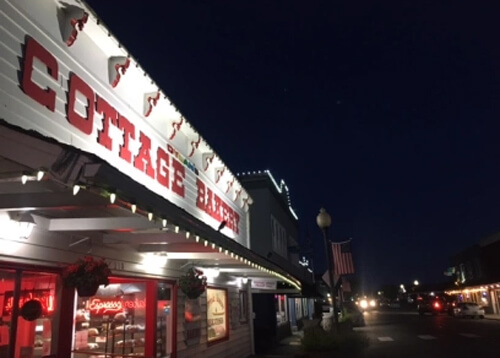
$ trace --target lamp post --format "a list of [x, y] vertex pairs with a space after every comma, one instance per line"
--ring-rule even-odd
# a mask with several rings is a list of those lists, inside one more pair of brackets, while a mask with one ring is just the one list
[[329, 277], [330, 294], [332, 301], [332, 307], [333, 311], [332, 316], [332, 328], [335, 323], [335, 327], [338, 333], [339, 331], [339, 325], [337, 313], [335, 288], [334, 284], [333, 271], [333, 257], [332, 248], [327, 236], [328, 230], [331, 225], [331, 218], [324, 208], [320, 208], [320, 212], [317, 216], [316, 220], [318, 227], [322, 230], [328, 267]]

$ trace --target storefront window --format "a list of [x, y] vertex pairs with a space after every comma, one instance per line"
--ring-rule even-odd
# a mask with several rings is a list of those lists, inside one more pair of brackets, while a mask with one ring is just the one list
[[[74, 318], [73, 358], [106, 357], [150, 357], [153, 351], [155, 358], [168, 358], [172, 352], [172, 317], [173, 313], [171, 297], [171, 285], [159, 282], [151, 286], [152, 282], [132, 281], [118, 282], [112, 279], [112, 283], [106, 287], [100, 286], [95, 296], [89, 297], [76, 297], [76, 305]], [[156, 322], [150, 322], [146, 322], [146, 317], [151, 317], [146, 312], [147, 307], [156, 307]], [[156, 289], [156, 303], [153, 295], [147, 296], [148, 287]], [[147, 339], [154, 339], [155, 345], [146, 346]]]
[[285, 324], [287, 321], [287, 308], [285, 295], [275, 295], [275, 303], [276, 313], [277, 325]]
[[302, 310], [302, 302], [300, 298], [295, 298], [295, 305], [296, 319], [301, 319], [303, 317]]
[[[9, 357], [9, 350], [15, 347], [14, 358], [28, 357], [40, 358], [51, 354], [51, 343], [53, 327], [53, 319], [56, 308], [55, 296], [57, 279], [56, 274], [22, 271], [0, 270], [0, 303], [2, 311], [0, 322], [0, 358]], [[10, 336], [16, 331], [15, 337]]]
[[242, 323], [246, 323], [248, 320], [248, 296], [246, 291], [240, 291], [239, 294], [239, 321]]
[[172, 321], [173, 313], [171, 297], [171, 286], [164, 283], [159, 283], [157, 293], [157, 331], [156, 336], [157, 352], [156, 356], [162, 358], [169, 357], [172, 352]]
[[77, 297], [77, 302], [75, 315], [74, 354], [75, 358], [89, 357], [98, 354], [105, 354], [144, 357], [146, 312], [146, 284], [138, 282], [127, 283], [111, 284], [106, 287], [101, 286], [94, 297], [87, 298]]

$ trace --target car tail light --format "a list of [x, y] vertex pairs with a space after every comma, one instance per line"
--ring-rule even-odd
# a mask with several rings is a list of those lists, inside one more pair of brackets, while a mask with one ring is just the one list
[[440, 308], [440, 306], [439, 302], [435, 302], [434, 305], [435, 308]]

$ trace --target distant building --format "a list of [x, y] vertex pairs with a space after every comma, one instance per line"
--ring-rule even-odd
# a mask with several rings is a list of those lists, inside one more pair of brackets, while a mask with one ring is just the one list
[[[268, 170], [237, 175], [238, 179], [253, 198], [253, 204], [249, 209], [250, 221], [250, 246], [252, 250], [277, 265], [290, 274], [301, 280], [303, 287], [312, 287], [314, 279], [313, 271], [304, 264], [305, 260], [300, 260], [300, 250], [298, 242], [299, 230], [299, 220], [291, 205], [288, 188], [283, 180], [278, 183]], [[256, 352], [263, 351], [271, 344], [290, 334], [292, 329], [301, 329], [303, 318], [312, 317], [314, 306], [312, 300], [297, 294], [285, 286], [278, 286], [274, 291], [266, 290], [263, 286], [260, 290], [254, 281], [252, 287], [255, 318], [254, 325]]]
[[487, 313], [500, 313], [500, 265], [498, 265], [498, 258], [500, 254], [500, 233], [496, 233], [481, 240], [476, 244], [454, 255], [451, 259], [451, 266], [446, 272], [447, 275], [453, 277], [455, 282], [455, 288], [447, 293], [456, 294], [459, 300], [464, 301], [472, 301], [484, 306]]

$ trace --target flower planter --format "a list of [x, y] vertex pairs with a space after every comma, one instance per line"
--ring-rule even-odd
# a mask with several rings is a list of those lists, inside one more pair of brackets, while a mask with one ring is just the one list
[[193, 268], [187, 270], [186, 274], [179, 278], [179, 286], [182, 292], [190, 299], [196, 299], [202, 295], [205, 291], [207, 284], [207, 280], [206, 276], [203, 276], [203, 271]]
[[109, 276], [111, 275], [111, 271], [104, 259], [96, 259], [90, 256], [86, 256], [78, 259], [74, 264], [72, 264], [66, 267], [63, 273], [63, 282], [66, 287], [76, 288], [77, 292], [80, 297], [89, 297], [95, 295], [100, 285], [104, 285], [106, 287], [109, 283]]

